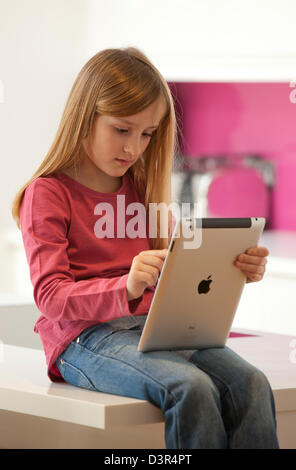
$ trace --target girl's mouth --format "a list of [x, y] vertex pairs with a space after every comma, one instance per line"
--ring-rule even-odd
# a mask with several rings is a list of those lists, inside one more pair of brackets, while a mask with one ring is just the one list
[[131, 161], [127, 160], [123, 160], [123, 159], [116, 158], [115, 160], [120, 164], [124, 166], [127, 166], [131, 164]]

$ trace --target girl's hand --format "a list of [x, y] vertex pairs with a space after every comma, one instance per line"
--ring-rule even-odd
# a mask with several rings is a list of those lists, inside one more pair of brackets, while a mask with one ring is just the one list
[[252, 247], [244, 253], [240, 254], [237, 258], [234, 263], [247, 277], [247, 283], [252, 282], [256, 282], [262, 280], [265, 272], [265, 268], [267, 261], [266, 257], [270, 254], [266, 247]]
[[128, 301], [140, 297], [143, 293], [146, 287], [155, 285], [156, 284], [164, 262], [168, 249], [163, 249], [161, 250], [146, 250], [141, 252], [136, 256], [133, 259], [130, 271], [127, 280], [127, 285], [126, 285]]

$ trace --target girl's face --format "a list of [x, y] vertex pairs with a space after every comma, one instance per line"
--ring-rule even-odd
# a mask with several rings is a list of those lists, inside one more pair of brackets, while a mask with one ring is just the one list
[[85, 168], [88, 167], [88, 173], [92, 172], [96, 178], [102, 182], [106, 187], [109, 184], [114, 186], [115, 180], [121, 179], [123, 175], [140, 157], [144, 152], [149, 144], [153, 133], [157, 128], [166, 111], [166, 105], [164, 99], [161, 97], [147, 108], [139, 113], [128, 117], [116, 117], [104, 115], [99, 115], [95, 118], [90, 136], [84, 142], [84, 146], [85, 154], [83, 163]]

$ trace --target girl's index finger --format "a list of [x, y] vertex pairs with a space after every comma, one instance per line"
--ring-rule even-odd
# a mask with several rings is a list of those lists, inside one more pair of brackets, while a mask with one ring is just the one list
[[152, 250], [142, 251], [141, 253], [144, 255], [149, 255], [156, 256], [160, 257], [164, 259], [165, 258], [168, 251], [168, 249], [166, 248], [159, 250]]
[[265, 247], [260, 246], [258, 247], [253, 247], [247, 250], [246, 249], [246, 254], [257, 256], [265, 257], [269, 255], [269, 252], [267, 248]]
[[165, 248], [161, 250], [156, 250], [160, 252], [160, 256], [164, 259], [166, 257], [168, 250], [169, 249]]

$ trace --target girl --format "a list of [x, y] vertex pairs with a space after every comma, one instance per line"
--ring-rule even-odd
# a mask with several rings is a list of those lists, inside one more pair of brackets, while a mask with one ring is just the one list
[[[170, 216], [168, 238], [160, 237], [160, 220], [157, 220], [156, 238], [147, 236], [147, 231], [139, 236], [127, 236], [123, 229], [134, 226], [130, 211], [126, 211], [123, 225], [120, 204], [143, 203], [147, 209], [150, 202], [170, 204], [170, 182], [173, 156], [176, 149], [176, 121], [173, 100], [166, 81], [142, 52], [134, 48], [103, 50], [90, 59], [80, 72], [70, 93], [55, 140], [42, 163], [29, 182], [20, 189], [14, 200], [12, 213], [22, 233], [36, 304], [42, 314], [36, 323], [34, 331], [40, 335], [46, 356], [49, 378], [53, 381], [65, 381], [79, 387], [148, 400], [161, 408], [165, 422], [165, 439], [167, 448], [278, 448], [274, 401], [270, 386], [262, 373], [226, 347], [192, 351], [158, 351], [139, 354], [137, 346], [166, 253], [172, 225]], [[263, 278], [268, 251], [262, 247], [255, 247], [239, 256], [236, 265], [246, 274], [248, 283]]]

